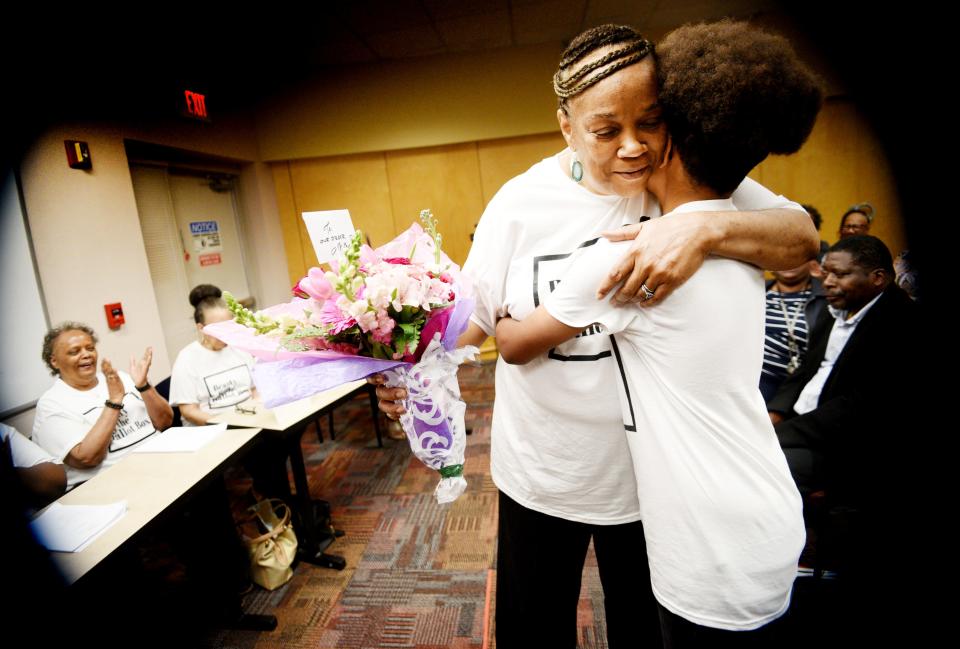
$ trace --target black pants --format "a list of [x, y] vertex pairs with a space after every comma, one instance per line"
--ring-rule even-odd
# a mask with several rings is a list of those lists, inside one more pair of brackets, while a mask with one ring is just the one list
[[499, 496], [499, 518], [496, 597], [496, 637], [498, 649], [542, 647], [553, 649], [575, 648], [577, 644], [576, 610], [581, 586], [581, 577], [589, 542], [593, 538], [603, 592], [609, 649], [638, 648], [657, 648], [661, 646], [657, 606], [652, 594], [642, 526], [640, 522], [606, 526], [581, 523], [553, 517], [525, 508], [501, 492]]
[[763, 649], [784, 648], [793, 646], [784, 628], [782, 619], [776, 620], [763, 627], [750, 631], [735, 631], [716, 629], [695, 624], [670, 612], [658, 604], [664, 649]]

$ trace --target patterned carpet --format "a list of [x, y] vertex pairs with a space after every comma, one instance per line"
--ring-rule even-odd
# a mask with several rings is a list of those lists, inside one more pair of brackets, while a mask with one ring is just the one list
[[[206, 646], [228, 648], [406, 648], [417, 649], [494, 647], [497, 491], [489, 476], [490, 431], [495, 363], [461, 367], [460, 384], [467, 407], [467, 426], [474, 431], [468, 438], [465, 469], [468, 491], [451, 505], [437, 505], [432, 494], [438, 477], [412, 456], [405, 440], [397, 442], [384, 435], [384, 448], [377, 447], [366, 398], [346, 404], [334, 413], [335, 442], [325, 429], [322, 444], [312, 427], [303, 437], [311, 495], [331, 502], [334, 525], [345, 532], [327, 551], [344, 557], [348, 565], [342, 572], [300, 563], [290, 583], [272, 593], [256, 587], [245, 599], [246, 612], [276, 614], [279, 624], [275, 632], [223, 631], [209, 637]], [[581, 648], [590, 649], [606, 647], [600, 581], [591, 547], [584, 573], [578, 619]], [[231, 484], [231, 492], [241, 494], [247, 485], [240, 480]]]

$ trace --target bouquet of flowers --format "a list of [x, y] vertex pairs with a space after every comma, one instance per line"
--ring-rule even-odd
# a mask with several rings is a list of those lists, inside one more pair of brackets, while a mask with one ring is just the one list
[[441, 238], [430, 210], [420, 212], [424, 228], [416, 223], [393, 241], [375, 250], [363, 244], [358, 230], [343, 258], [331, 263], [329, 272], [314, 267], [293, 289], [294, 300], [254, 313], [242, 306], [228, 292], [223, 295], [236, 319], [204, 327], [208, 334], [257, 356], [262, 362], [254, 367], [254, 380], [268, 407], [278, 406], [382, 371], [387, 377], [387, 386], [404, 387], [408, 395], [400, 421], [416, 457], [442, 475], [435, 494], [440, 503], [454, 501], [467, 486], [462, 476], [465, 446], [464, 405], [460, 397], [456, 374], [459, 364], [478, 353], [475, 347], [456, 348], [457, 337], [465, 330], [474, 305], [469, 285], [458, 268], [441, 250]]

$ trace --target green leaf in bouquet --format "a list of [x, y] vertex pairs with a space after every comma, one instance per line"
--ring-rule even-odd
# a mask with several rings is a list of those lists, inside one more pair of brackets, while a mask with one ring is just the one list
[[371, 341], [371, 355], [375, 358], [390, 360], [392, 360], [394, 351], [391, 347], [377, 341]]
[[363, 280], [363, 276], [359, 268], [359, 258], [362, 245], [362, 234], [360, 230], [356, 230], [349, 246], [345, 252], [343, 261], [340, 265], [337, 279], [333, 286], [337, 291], [351, 301], [355, 300], [355, 294]]
[[398, 323], [395, 327], [393, 333], [393, 346], [396, 352], [403, 355], [414, 351], [419, 343], [421, 325], [413, 323]]
[[261, 313], [255, 313], [251, 311], [238, 302], [230, 292], [224, 291], [222, 296], [226, 303], [229, 310], [234, 314], [234, 318], [237, 323], [253, 329], [260, 334], [264, 334], [280, 328], [280, 323], [271, 317]]
[[437, 222], [430, 209], [425, 209], [420, 211], [420, 218], [424, 225], [424, 230], [432, 237], [434, 244], [434, 252], [435, 264], [439, 266], [441, 251], [442, 237], [437, 228]]

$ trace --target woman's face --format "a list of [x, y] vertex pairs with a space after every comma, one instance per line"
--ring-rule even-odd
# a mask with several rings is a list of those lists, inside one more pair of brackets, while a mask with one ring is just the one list
[[91, 336], [81, 330], [69, 330], [60, 334], [54, 341], [51, 365], [58, 370], [60, 378], [69, 385], [73, 387], [86, 386], [96, 381], [96, 377], [98, 356], [96, 346]]
[[841, 239], [857, 235], [863, 235], [869, 233], [870, 224], [866, 215], [860, 212], [852, 212], [846, 216], [840, 228], [839, 233]]
[[233, 315], [226, 307], [216, 307], [205, 310], [203, 313], [205, 322], [196, 324], [206, 342], [206, 346], [214, 351], [218, 351], [226, 347], [226, 343], [206, 334], [202, 330], [205, 325], [222, 322], [233, 319]]
[[[597, 194], [613, 194], [629, 197], [643, 192], [652, 173], [660, 165], [667, 140], [666, 130], [657, 101], [655, 69], [652, 58], [647, 58], [616, 72], [568, 101], [567, 111], [559, 110], [558, 117], [563, 134], [570, 148], [575, 151], [584, 168], [582, 184]], [[607, 53], [607, 48], [595, 53], [586, 63]]]

